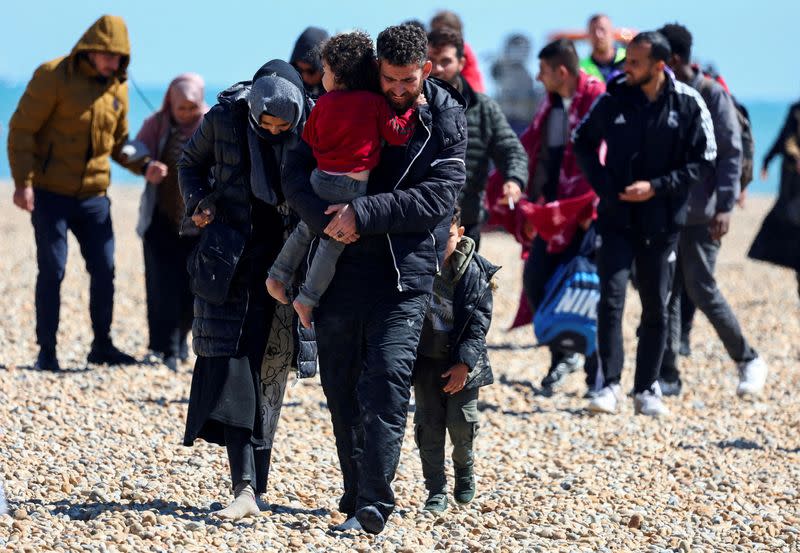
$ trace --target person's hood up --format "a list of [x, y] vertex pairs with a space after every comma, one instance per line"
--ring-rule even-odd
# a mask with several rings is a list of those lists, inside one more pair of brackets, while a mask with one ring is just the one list
[[290, 58], [290, 62], [293, 66], [299, 61], [308, 63], [318, 71], [322, 71], [322, 65], [319, 47], [323, 42], [329, 38], [329, 34], [323, 29], [316, 27], [307, 27], [301, 34], [297, 40]]
[[[202, 114], [205, 114], [209, 108], [204, 99], [205, 84], [203, 78], [199, 75], [195, 73], [184, 73], [174, 78], [170, 84], [165, 94], [160, 111], [168, 116], [171, 116], [172, 105], [181, 101], [187, 100], [199, 106]], [[202, 115], [196, 121], [187, 125], [181, 126], [181, 132], [185, 135], [191, 135], [201, 123], [202, 119]]]
[[247, 98], [251, 124], [258, 128], [260, 116], [264, 113], [283, 119], [291, 124], [290, 131], [295, 130], [305, 122], [306, 106], [306, 97], [300, 76], [292, 66], [281, 60], [271, 60], [255, 73]]
[[246, 101], [253, 82], [263, 76], [272, 74], [280, 76], [304, 91], [302, 78], [294, 67], [282, 60], [275, 59], [268, 62], [261, 66], [255, 73], [252, 79], [238, 82], [232, 85], [218, 94], [217, 99], [219, 103], [224, 104], [234, 103], [240, 101]]
[[92, 24], [78, 41], [71, 52], [70, 57], [77, 59], [78, 54], [95, 51], [121, 55], [122, 57], [116, 76], [121, 80], [125, 80], [127, 73], [127, 69], [130, 59], [130, 45], [127, 28], [123, 19], [119, 16], [103, 15]]

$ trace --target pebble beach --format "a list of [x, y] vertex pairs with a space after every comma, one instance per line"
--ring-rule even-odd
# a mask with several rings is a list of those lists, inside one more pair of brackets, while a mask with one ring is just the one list
[[[582, 372], [573, 374], [553, 396], [542, 395], [539, 385], [550, 361], [547, 351], [536, 346], [530, 326], [507, 333], [521, 292], [521, 250], [511, 237], [496, 232], [485, 235], [480, 253], [501, 266], [489, 343], [496, 384], [481, 390], [479, 435], [476, 441], [477, 496], [469, 506], [452, 506], [441, 516], [421, 511], [426, 496], [410, 418], [394, 488], [398, 505], [382, 535], [331, 532], [345, 517], [336, 511], [341, 478], [329, 417], [318, 378], [298, 381], [291, 375], [274, 449], [269, 485], [261, 515], [231, 524], [208, 516], [231, 498], [225, 449], [200, 442], [190, 449], [181, 445], [194, 356], [175, 373], [148, 356], [142, 249], [135, 231], [140, 188], [114, 185], [110, 191], [116, 236], [116, 289], [113, 334], [115, 344], [142, 362], [125, 368], [85, 365], [92, 335], [88, 311], [88, 277], [74, 237], [70, 237], [67, 274], [63, 283], [58, 355], [63, 371], [55, 373], [31, 370], [36, 355], [34, 294], [36, 253], [29, 215], [11, 205], [12, 187], [4, 182], [0, 188], [0, 472], [9, 512], [0, 516], [0, 550], [28, 552], [263, 551], [509, 552], [628, 552], [800, 551], [800, 306], [793, 272], [748, 260], [745, 253], [773, 199], [755, 196], [734, 215], [731, 233], [724, 239], [716, 275], [748, 338], [771, 368], [765, 392], [754, 401], [736, 398], [737, 370], [708, 322], [699, 312], [692, 336], [692, 357], [681, 359], [683, 394], [665, 400], [673, 415], [661, 421], [633, 414], [633, 399], [626, 398], [618, 415], [595, 416], [587, 413]], [[624, 322], [627, 355], [622, 390], [631, 389], [640, 301], [630, 288]]]

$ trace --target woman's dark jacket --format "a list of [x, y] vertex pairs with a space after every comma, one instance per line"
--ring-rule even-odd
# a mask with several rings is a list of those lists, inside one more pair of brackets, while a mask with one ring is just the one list
[[[243, 82], [232, 86], [218, 96], [218, 102], [205, 116], [200, 126], [187, 145], [178, 164], [179, 179], [188, 217], [193, 214], [198, 204], [217, 187], [225, 186], [216, 203], [215, 223], [230, 225], [249, 239], [253, 226], [252, 213], [253, 199], [250, 183], [250, 166], [247, 142], [248, 106], [246, 98], [250, 82]], [[235, 276], [223, 305], [214, 305], [195, 296], [193, 332], [193, 346], [197, 355], [209, 357], [232, 356], [236, 353], [248, 304], [248, 287], [246, 282]], [[275, 72], [294, 83], [302, 90], [302, 82], [295, 70], [288, 65], [275, 68], [267, 64], [255, 74], [254, 80], [265, 74]], [[277, 162], [282, 175], [285, 158], [289, 148], [278, 148]], [[283, 217], [274, 206], [267, 206], [275, 217]], [[243, 258], [256, 246], [248, 241]], [[273, 183], [273, 187], [280, 196], [280, 183]], [[273, 240], [283, 242], [283, 235], [277, 234]], [[303, 131], [299, 126], [292, 134]], [[279, 247], [270, 250], [279, 251]]]

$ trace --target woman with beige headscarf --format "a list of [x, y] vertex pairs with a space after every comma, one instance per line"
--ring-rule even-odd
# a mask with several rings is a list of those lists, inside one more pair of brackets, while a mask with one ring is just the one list
[[185, 361], [188, 356], [187, 336], [192, 324], [192, 298], [186, 266], [187, 257], [196, 243], [197, 238], [181, 229], [185, 208], [178, 183], [178, 172], [176, 166], [185, 145], [199, 126], [208, 108], [204, 100], [204, 81], [198, 74], [185, 73], [175, 78], [170, 84], [160, 109], [146, 120], [136, 138], [147, 148], [150, 158], [144, 169], [146, 184], [141, 203], [137, 231], [143, 240], [149, 335], [149, 349], [159, 356], [170, 369], [176, 370], [179, 360]]

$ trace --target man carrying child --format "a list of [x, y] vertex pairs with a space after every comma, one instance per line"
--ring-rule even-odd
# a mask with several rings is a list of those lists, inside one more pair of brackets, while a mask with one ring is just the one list
[[428, 103], [417, 107], [414, 128], [408, 143], [382, 148], [379, 165], [370, 173], [367, 195], [333, 206], [319, 197], [308, 183], [315, 161], [310, 147], [305, 142], [293, 151], [287, 163], [284, 187], [288, 202], [314, 232], [348, 244], [337, 261], [335, 274], [313, 315], [317, 333], [321, 379], [331, 416], [345, 489], [338, 508], [349, 517], [343, 528], [361, 528], [371, 533], [380, 533], [395, 504], [392, 485], [404, 436], [413, 367], [425, 312], [429, 303], [434, 277], [442, 265], [454, 205], [465, 179], [466, 119], [459, 94], [446, 85], [427, 80], [432, 68], [427, 58], [427, 37], [422, 29], [407, 24], [388, 28], [378, 36], [377, 49], [380, 89], [396, 113], [406, 113], [423, 93]]

